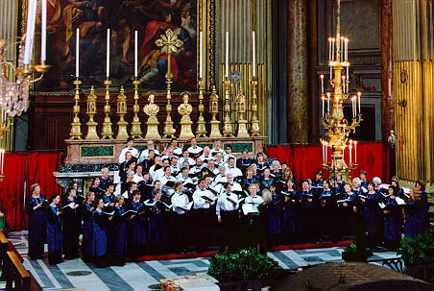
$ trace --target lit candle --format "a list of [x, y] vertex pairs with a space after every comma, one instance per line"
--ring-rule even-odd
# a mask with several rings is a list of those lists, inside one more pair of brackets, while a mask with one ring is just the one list
[[330, 76], [330, 80], [333, 81], [333, 62], [330, 62], [329, 64]]
[[349, 39], [347, 38], [344, 39], [345, 47], [345, 61], [348, 61], [348, 47]]
[[357, 92], [358, 106], [358, 111], [360, 115], [361, 113], [361, 103], [360, 101], [362, 93], [359, 91]]
[[354, 105], [355, 100], [354, 95], [351, 99], [352, 105], [352, 116], [354, 119], [355, 115], [355, 103]]
[[325, 100], [324, 95], [321, 95], [322, 105], [322, 116], [324, 119], [325, 113]]
[[346, 66], [346, 78], [349, 83], [349, 67], [350, 65], [347, 61]]
[[331, 61], [334, 61], [335, 59], [335, 40], [336, 42], [335, 38], [333, 38], [331, 39], [331, 43], [332, 49], [331, 47], [332, 54]]
[[204, 32], [200, 31], [199, 38], [199, 44], [200, 48], [199, 55], [199, 79], [201, 80], [203, 77], [203, 44], [203, 33]]
[[76, 77], [78, 80], [79, 76], [79, 62], [80, 56], [79, 56], [80, 38], [80, 31], [78, 27], [76, 30], [76, 61]]
[[349, 143], [349, 163], [351, 166], [352, 162], [352, 140], [350, 140]]
[[47, 0], [41, 0], [41, 64], [44, 64], [46, 60], [46, 47], [47, 33], [46, 29], [47, 25]]
[[353, 141], [354, 147], [354, 163], [357, 164], [357, 141]]
[[329, 52], [329, 62], [332, 61], [332, 38], [330, 37], [328, 38]]
[[341, 35], [340, 42], [341, 40], [340, 45], [340, 53], [341, 51], [340, 57], [341, 57], [340, 61], [343, 62], [344, 60], [345, 49], [344, 44], [344, 39], [346, 39], [342, 36]]
[[1, 170], [1, 175], [5, 174], [4, 173], [5, 156], [5, 150], [3, 149], [0, 150], [0, 154]]
[[226, 31], [226, 35], [225, 48], [226, 46], [225, 55], [225, 77], [228, 78], [229, 76], [229, 33], [230, 32]]
[[327, 111], [329, 115], [330, 113], [330, 103], [331, 95], [328, 91], [327, 94]]
[[137, 80], [138, 74], [138, 32], [139, 31], [135, 30], [134, 35], [135, 40], [134, 45], [134, 76]]
[[252, 31], [252, 46], [253, 44], [252, 51], [252, 76], [255, 77], [256, 77], [256, 36], [255, 31]]
[[34, 32], [35, 28], [36, 14], [36, 0], [29, 0], [28, 6], [27, 17], [26, 37], [25, 42], [25, 47], [24, 58], [23, 63], [28, 66], [31, 62], [33, 46]]
[[324, 94], [324, 75], [322, 74], [320, 75], [321, 87], [321, 94]]
[[107, 31], [107, 35], [106, 40], [107, 41], [106, 46], [106, 78], [109, 79], [110, 73], [110, 30], [108, 27]]

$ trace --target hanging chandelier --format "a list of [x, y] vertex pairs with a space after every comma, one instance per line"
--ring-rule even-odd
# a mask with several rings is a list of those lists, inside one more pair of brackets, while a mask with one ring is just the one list
[[[357, 165], [357, 141], [350, 140], [350, 134], [355, 132], [357, 127], [359, 127], [362, 120], [360, 104], [361, 92], [350, 92], [349, 88], [350, 82], [350, 64], [348, 60], [348, 49], [349, 39], [341, 35], [340, 18], [340, 0], [337, 0], [336, 31], [336, 36], [328, 38], [329, 46], [329, 82], [331, 87], [330, 91], [326, 92], [324, 86], [324, 75], [320, 75], [322, 125], [325, 131], [325, 135], [321, 140], [322, 146], [323, 168], [330, 173], [331, 178], [341, 175], [344, 179], [348, 179], [351, 172]], [[352, 117], [351, 122], [345, 118], [343, 108], [346, 101], [351, 101], [352, 107]], [[331, 150], [331, 156], [328, 155]]]

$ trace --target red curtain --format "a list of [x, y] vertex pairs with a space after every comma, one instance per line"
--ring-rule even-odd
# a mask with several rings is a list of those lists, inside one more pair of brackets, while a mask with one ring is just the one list
[[[277, 145], [275, 146], [269, 146], [267, 149], [268, 156], [279, 160], [282, 162], [287, 163], [292, 170], [297, 181], [309, 178], [313, 178], [316, 172], [322, 169], [322, 154], [321, 145]], [[357, 148], [357, 157], [358, 167], [353, 171], [352, 176], [358, 176], [361, 169], [367, 170], [368, 176], [368, 180], [375, 176], [378, 176], [387, 182], [390, 178], [390, 165], [389, 158], [390, 154], [388, 145], [381, 142], [371, 142], [367, 143], [359, 142]]]
[[51, 197], [52, 195], [61, 193], [61, 189], [56, 183], [53, 173], [61, 163], [62, 154], [59, 152], [24, 152], [22, 153], [6, 153], [4, 169], [5, 176], [4, 180], [0, 183], [0, 202], [1, 208], [6, 217], [6, 227], [10, 230], [19, 230], [26, 227], [25, 199], [29, 197], [30, 193], [30, 186], [37, 181], [41, 186], [41, 190], [47, 197]]

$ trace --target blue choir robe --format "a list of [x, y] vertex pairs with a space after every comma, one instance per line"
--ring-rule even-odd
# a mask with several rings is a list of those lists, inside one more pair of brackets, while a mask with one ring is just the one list
[[129, 209], [137, 212], [137, 214], [129, 220], [128, 231], [128, 247], [131, 251], [131, 255], [140, 255], [144, 253], [147, 240], [146, 233], [147, 235], [147, 227], [146, 222], [144, 216], [144, 205], [141, 201], [136, 202], [132, 201], [129, 207]]
[[401, 209], [397, 202], [395, 198], [387, 197], [384, 200], [385, 207], [384, 210], [385, 211], [384, 216], [384, 238], [386, 246], [393, 248], [395, 248], [398, 246], [401, 236]]
[[243, 189], [248, 189], [248, 188], [251, 184], [255, 184], [258, 183], [258, 180], [255, 176], [251, 178], [244, 177], [242, 178], [241, 185]]
[[320, 228], [320, 232], [323, 239], [326, 236], [331, 235], [333, 226], [335, 227], [333, 219], [333, 213], [335, 209], [333, 201], [334, 195], [333, 190], [330, 189], [326, 190], [318, 188], [319, 194], [318, 193], [319, 198], [318, 221]]
[[376, 246], [381, 242], [383, 234], [383, 215], [380, 208], [378, 204], [382, 201], [383, 196], [380, 193], [376, 192], [371, 194], [367, 193], [366, 196], [364, 205], [362, 207], [362, 214], [365, 227], [367, 234], [368, 241], [372, 247]]
[[155, 205], [146, 207], [147, 229], [147, 238], [149, 246], [149, 250], [154, 253], [158, 253], [162, 251], [166, 248], [167, 242], [167, 231], [168, 233], [167, 224], [167, 217], [166, 208], [161, 201], [157, 201]]
[[317, 200], [312, 192], [300, 192], [299, 196], [301, 200], [301, 209], [303, 220], [302, 218], [303, 230], [303, 234], [305, 239], [310, 240], [315, 240], [318, 233], [317, 209]]
[[299, 219], [297, 212], [298, 196], [296, 190], [289, 191], [285, 190], [285, 191], [282, 190], [282, 233], [282, 238], [284, 243], [290, 242], [294, 242], [298, 237], [300, 233], [299, 224], [297, 220]]
[[416, 237], [417, 235], [427, 231], [428, 221], [428, 210], [429, 206], [428, 206], [426, 193], [422, 192], [418, 198], [413, 200], [414, 199], [406, 199], [407, 204], [406, 209], [406, 222], [404, 226], [404, 232], [405, 236], [412, 237]]
[[63, 213], [63, 224], [64, 246], [64, 253], [67, 258], [73, 258], [79, 256], [79, 237], [81, 230], [81, 218], [80, 207], [73, 209], [68, 206], [70, 203], [77, 204], [77, 199], [68, 199], [67, 197], [63, 203], [62, 211]]
[[47, 209], [47, 234], [48, 252], [49, 264], [56, 264], [62, 262], [63, 238], [62, 227], [61, 220], [59, 216], [59, 208], [54, 205], [50, 205]]
[[111, 223], [110, 240], [112, 241], [110, 245], [111, 249], [111, 255], [117, 260], [124, 260], [127, 255], [128, 246], [127, 243], [127, 217], [124, 215], [127, 210], [125, 206], [116, 206], [114, 209], [115, 212], [114, 217]]
[[84, 259], [88, 259], [94, 257], [95, 255], [95, 247], [94, 243], [92, 243], [93, 238], [94, 226], [95, 222], [93, 212], [94, 210], [91, 204], [85, 202], [81, 210], [82, 212], [83, 223], [82, 228], [83, 235], [82, 246], [82, 251]]
[[92, 239], [93, 247], [95, 251], [94, 256], [98, 258], [99, 257], [103, 257], [107, 255], [108, 247], [108, 237], [107, 233], [108, 221], [108, 215], [99, 209], [94, 212], [94, 223], [93, 228]]
[[110, 177], [105, 178], [101, 177], [100, 178], [100, 188], [104, 190], [105, 191], [108, 187], [108, 185], [112, 183], [112, 181]]
[[262, 179], [260, 183], [260, 186], [261, 190], [265, 189], [269, 189], [272, 185], [274, 183], [274, 179], [270, 177], [271, 178], [266, 179]]
[[281, 205], [282, 199], [279, 192], [272, 192], [272, 199], [271, 203], [268, 208], [266, 215], [267, 223], [267, 238], [269, 243], [275, 242], [280, 235], [282, 231], [282, 212]]
[[[27, 205], [28, 219], [28, 239], [29, 249], [28, 253], [30, 258], [34, 260], [37, 259], [42, 259], [44, 251], [44, 245], [46, 241], [47, 229], [47, 214], [46, 207], [47, 207], [45, 198], [41, 194], [39, 198], [31, 197]], [[43, 206], [35, 210], [32, 209], [38, 204], [43, 204]]]
[[111, 212], [113, 209], [113, 207], [109, 207], [108, 205], [112, 203], [114, 204], [116, 200], [116, 196], [113, 194], [109, 195], [108, 196], [106, 192], [102, 197], [104, 204], [104, 211], [109, 212]]

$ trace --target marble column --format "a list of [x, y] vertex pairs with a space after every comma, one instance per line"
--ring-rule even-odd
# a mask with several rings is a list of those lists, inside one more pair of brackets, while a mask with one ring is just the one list
[[419, 179], [429, 183], [433, 181], [432, 172], [433, 140], [433, 91], [432, 50], [428, 49], [431, 42], [429, 24], [432, 23], [431, 14], [427, 13], [427, 5], [432, 0], [393, 0], [392, 10], [393, 16], [393, 91], [395, 102], [395, 123], [397, 135], [396, 158], [398, 176], [407, 181], [414, 181]]
[[288, 3], [288, 113], [288, 137], [290, 143], [307, 143], [309, 140], [310, 125], [309, 118], [309, 112], [312, 108], [309, 108], [308, 87], [308, 66], [307, 19], [307, 1], [303, 0], [289, 0]]

